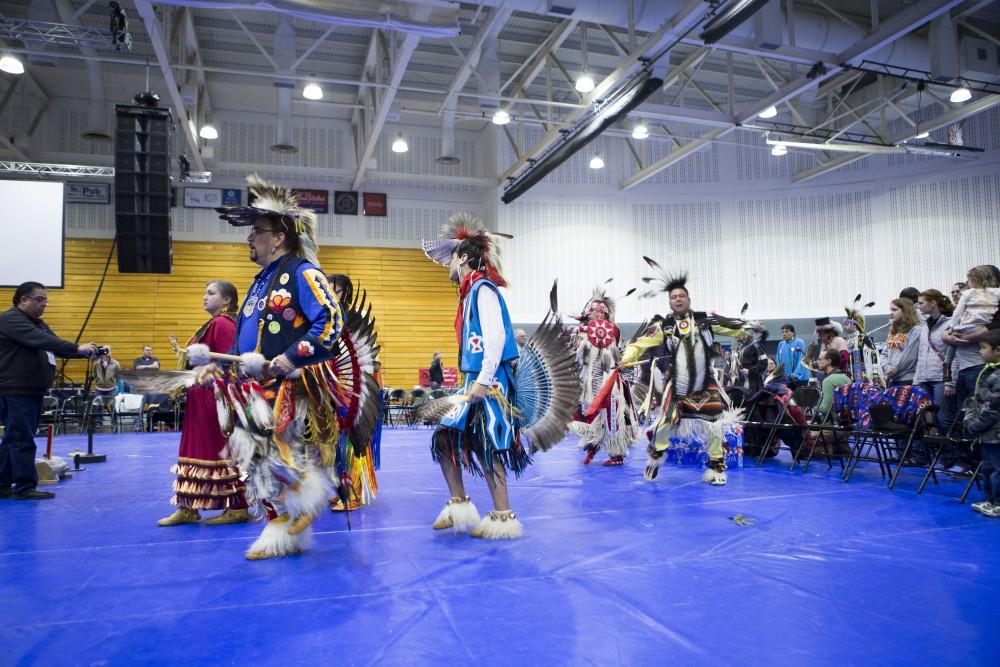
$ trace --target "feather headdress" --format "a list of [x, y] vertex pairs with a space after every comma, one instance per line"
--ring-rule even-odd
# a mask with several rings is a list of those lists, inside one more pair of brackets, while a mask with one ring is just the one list
[[432, 261], [446, 267], [450, 265], [453, 252], [463, 241], [468, 240], [473, 243], [481, 250], [482, 266], [478, 268], [486, 274], [487, 278], [499, 286], [508, 286], [502, 274], [502, 269], [499, 258], [500, 252], [496, 242], [497, 237], [512, 238], [508, 235], [489, 231], [485, 225], [470, 213], [460, 212], [452, 215], [442, 227], [438, 240], [423, 240], [422, 247], [426, 256]]
[[221, 218], [234, 226], [250, 226], [259, 216], [265, 216], [282, 225], [287, 235], [294, 237], [296, 241], [295, 254], [318, 267], [319, 262], [317, 253], [318, 249], [316, 240], [317, 220], [315, 213], [299, 206], [296, 197], [287, 188], [265, 181], [254, 173], [246, 177], [253, 200], [252, 205], [245, 206], [215, 208]]
[[672, 274], [668, 272], [654, 260], [647, 256], [643, 256], [644, 261], [658, 274], [656, 276], [641, 278], [648, 286], [647, 290], [642, 293], [640, 297], [647, 298], [655, 297], [663, 291], [668, 294], [675, 289], [683, 289], [687, 291], [686, 285], [688, 278], [687, 272]]
[[623, 295], [618, 297], [608, 294], [607, 286], [612, 282], [613, 278], [609, 278], [605, 282], [594, 287], [591, 297], [585, 305], [581, 314], [574, 318], [583, 321], [588, 319], [587, 314], [594, 304], [604, 304], [607, 314], [605, 319], [615, 322], [616, 303], [618, 299], [628, 297], [637, 290], [634, 288], [630, 289]]
[[859, 333], [863, 335], [865, 332], [865, 318], [863, 313], [874, 306], [876, 302], [870, 302], [861, 306], [862, 295], [859, 293], [855, 298], [851, 305], [845, 307], [846, 318], [843, 323], [852, 322]]

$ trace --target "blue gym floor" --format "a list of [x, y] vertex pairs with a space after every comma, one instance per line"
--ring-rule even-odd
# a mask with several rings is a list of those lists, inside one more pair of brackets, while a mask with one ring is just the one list
[[[774, 461], [730, 473], [728, 487], [709, 487], [694, 467], [665, 467], [654, 484], [641, 479], [645, 456], [638, 447], [623, 468], [585, 467], [572, 439], [540, 457], [521, 480], [511, 483], [511, 502], [526, 528], [523, 540], [498, 542], [434, 532], [429, 528], [448, 495], [428, 449], [429, 429], [386, 431], [376, 504], [352, 514], [349, 533], [343, 515], [328, 513], [315, 523], [315, 547], [309, 554], [275, 561], [247, 562], [242, 555], [262, 525], [156, 527], [155, 520], [170, 513], [170, 474], [179, 436], [171, 433], [97, 436], [95, 449], [109, 458], [55, 487], [55, 501], [0, 501], [0, 665], [260, 664], [265, 665], [740, 665], [1000, 665], [997, 605], [1000, 582], [1000, 520], [984, 518], [956, 501], [964, 483], [945, 479], [916, 496], [917, 471], [904, 472], [895, 491], [887, 491], [876, 466], [862, 464], [849, 485], [821, 462], [803, 476]], [[485, 483], [471, 479], [466, 487], [482, 512], [490, 509]], [[74, 435], [56, 440], [55, 453], [62, 454], [84, 443]], [[735, 515], [745, 515], [753, 525], [738, 525]]]

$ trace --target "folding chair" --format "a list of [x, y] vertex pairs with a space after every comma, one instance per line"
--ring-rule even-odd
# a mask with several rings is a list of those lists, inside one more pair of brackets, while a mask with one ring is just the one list
[[922, 493], [928, 481], [932, 480], [938, 485], [937, 473], [937, 465], [943, 453], [949, 448], [958, 451], [966, 450], [971, 451], [974, 441], [960, 436], [961, 430], [961, 421], [957, 418], [951, 425], [947, 433], [943, 435], [937, 434], [926, 434], [922, 436], [922, 443], [932, 451], [927, 465], [927, 469], [917, 489], [918, 494]]
[[143, 408], [145, 396], [140, 394], [118, 394], [114, 400], [114, 409], [113, 416], [115, 431], [121, 432], [123, 423], [126, 418], [131, 418], [133, 429], [137, 431], [142, 431], [143, 423]]
[[177, 412], [172, 398], [167, 394], [146, 394], [144, 404], [144, 427], [147, 432], [152, 432], [156, 430], [156, 424], [159, 423], [166, 425], [170, 421], [172, 431], [177, 429]]
[[[751, 405], [749, 415], [760, 415], [757, 419], [746, 420], [741, 422], [744, 427], [744, 448], [747, 449], [748, 435], [754, 436], [766, 430], [767, 434], [755, 459], [755, 465], [761, 466], [774, 449], [774, 456], [780, 451], [782, 444], [794, 455], [797, 448], [793, 449], [784, 439], [779, 437], [777, 447], [772, 444], [779, 433], [786, 434], [801, 435], [803, 425], [795, 421], [790, 410], [799, 408], [792, 400], [793, 393], [777, 394], [767, 391], [762, 391], [748, 401]], [[766, 410], [776, 409], [776, 416], [771, 420], [766, 419]]]
[[[868, 428], [853, 433], [858, 439], [844, 477], [845, 481], [849, 480], [860, 459], [879, 463], [882, 476], [889, 479], [889, 488], [892, 488], [900, 467], [906, 465], [906, 460], [900, 452], [911, 450], [913, 442], [925, 423], [924, 413], [931, 405], [930, 395], [920, 387], [910, 386], [899, 386], [886, 389], [869, 407]], [[875, 421], [873, 412], [877, 410], [886, 417]], [[865, 457], [862, 452], [865, 445], [869, 445], [869, 456]], [[900, 447], [900, 441], [905, 441], [906, 445]], [[875, 454], [873, 459], [870, 452]]]
[[88, 412], [86, 400], [83, 396], [78, 395], [71, 396], [64, 401], [59, 411], [56, 423], [56, 428], [57, 432], [65, 433], [66, 426], [71, 424], [76, 426], [79, 432], [83, 431], [86, 417]]
[[47, 432], [47, 427], [52, 426], [54, 430], [57, 425], [58, 421], [60, 406], [58, 398], [50, 395], [45, 395], [42, 400], [42, 407], [39, 422], [39, 429]]
[[428, 400], [428, 395], [426, 390], [422, 388], [414, 388], [410, 394], [410, 403], [413, 408], [417, 407]]
[[110, 431], [114, 431], [115, 422], [114, 411], [114, 401], [112, 397], [95, 396], [87, 406], [86, 420], [86, 424], [93, 424], [95, 429], [107, 427]]
[[405, 390], [401, 389], [392, 389], [389, 394], [386, 403], [385, 422], [387, 426], [397, 426], [397, 419], [401, 416], [409, 423], [413, 416], [407, 414], [407, 394]]

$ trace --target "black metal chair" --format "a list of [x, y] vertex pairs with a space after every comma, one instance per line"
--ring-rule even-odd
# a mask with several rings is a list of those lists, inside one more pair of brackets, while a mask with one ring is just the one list
[[408, 396], [406, 391], [402, 389], [393, 389], [387, 396], [385, 421], [387, 426], [397, 426], [400, 418], [407, 424], [412, 424], [412, 407], [408, 401]]
[[145, 431], [150, 432], [157, 430], [157, 424], [165, 426], [169, 423], [171, 430], [177, 430], [177, 411], [174, 400], [167, 394], [147, 394], [144, 399], [144, 409]]
[[87, 407], [86, 424], [92, 423], [95, 430], [105, 428], [112, 432], [115, 431], [115, 423], [114, 398], [110, 396], [98, 396], [93, 398]]
[[410, 403], [414, 408], [427, 401], [428, 399], [428, 392], [422, 388], [415, 388], [410, 393]]
[[75, 425], [78, 432], [83, 432], [88, 412], [86, 398], [80, 395], [70, 396], [65, 400], [60, 408], [56, 423], [56, 428], [57, 432], [65, 433], [68, 425]]
[[47, 433], [49, 427], [56, 429], [58, 422], [60, 407], [59, 399], [51, 395], [45, 395], [42, 400], [42, 405], [39, 422], [39, 432]]
[[[793, 454], [801, 447], [802, 433], [802, 424], [796, 423], [788, 411], [789, 404], [793, 404], [791, 396], [788, 401], [783, 401], [766, 391], [762, 391], [742, 403], [747, 409], [747, 418], [741, 422], [744, 429], [744, 451], [755, 457], [755, 464], [760, 467], [766, 459], [777, 456], [783, 444]], [[799, 447], [794, 447], [790, 445], [795, 439], [799, 439]]]

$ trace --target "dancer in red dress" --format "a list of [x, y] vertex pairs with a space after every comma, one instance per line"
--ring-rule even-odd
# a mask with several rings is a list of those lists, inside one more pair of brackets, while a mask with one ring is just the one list
[[[222, 455], [228, 441], [220, 429], [213, 387], [196, 384], [188, 390], [177, 465], [171, 469], [177, 476], [174, 486], [175, 495], [172, 501], [178, 508], [174, 513], [158, 522], [161, 527], [196, 522], [200, 520], [199, 510], [225, 510], [221, 515], [205, 520], [206, 524], [224, 524], [248, 522], [250, 518], [239, 471], [233, 462]], [[213, 316], [192, 338], [188, 345], [204, 345], [208, 351], [226, 353], [232, 349], [236, 330], [234, 317], [239, 301], [235, 285], [225, 281], [217, 280], [207, 284], [204, 297], [204, 309]]]

